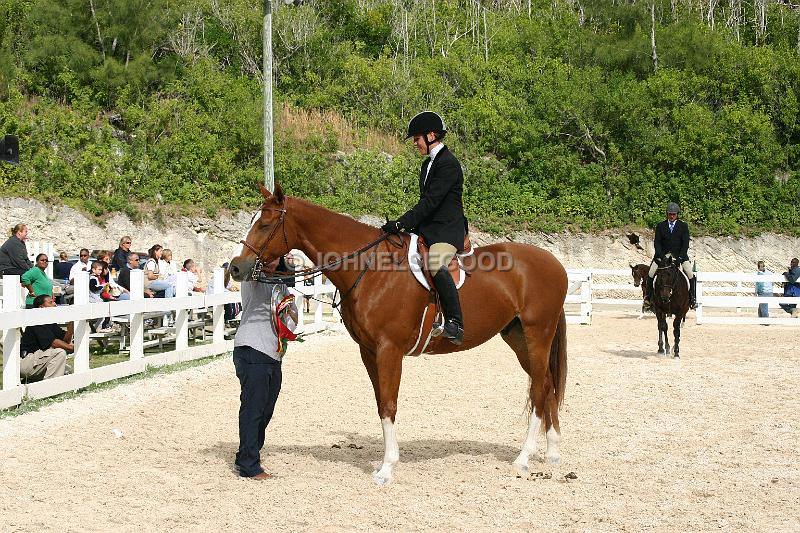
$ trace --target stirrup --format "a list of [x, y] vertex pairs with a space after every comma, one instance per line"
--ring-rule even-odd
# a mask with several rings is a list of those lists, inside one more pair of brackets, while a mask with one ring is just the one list
[[461, 345], [463, 342], [463, 327], [451, 320], [448, 320], [442, 324], [442, 323], [435, 322], [430, 336], [434, 337], [442, 336], [455, 345]]

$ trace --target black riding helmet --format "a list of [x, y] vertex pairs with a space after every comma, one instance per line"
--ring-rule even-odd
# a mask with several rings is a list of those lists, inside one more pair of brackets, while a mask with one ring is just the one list
[[[443, 138], [447, 131], [445, 124], [441, 116], [434, 112], [428, 111], [423, 111], [412, 118], [408, 124], [406, 140], [416, 135], [423, 135], [429, 132], [433, 132], [438, 134], [439, 139]], [[426, 136], [425, 140], [427, 147], [431, 145]]]

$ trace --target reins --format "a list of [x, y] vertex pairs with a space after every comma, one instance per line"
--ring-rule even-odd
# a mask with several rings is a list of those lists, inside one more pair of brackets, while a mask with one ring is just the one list
[[[272, 229], [261, 249], [257, 250], [243, 239], [239, 242], [257, 256], [249, 279], [262, 283], [282, 283], [289, 279], [301, 278], [304, 280], [313, 279], [341, 265], [346, 261], [353, 259], [374, 248], [384, 241], [389, 242], [392, 246], [399, 248], [403, 246], [403, 240], [399, 236], [397, 241], [393, 241], [391, 234], [384, 233], [376, 239], [361, 247], [355, 251], [316, 267], [307, 268], [299, 271], [280, 273], [273, 272], [268, 275], [263, 269], [264, 261], [262, 257], [265, 250], [274, 236], [279, 227], [283, 228], [284, 243], [288, 249], [288, 239], [286, 235], [285, 222], [287, 208], [278, 208], [262, 207], [261, 211], [268, 210], [277, 211], [281, 213], [278, 221]], [[355, 289], [369, 269], [374, 258], [374, 252], [353, 284], [343, 293], [338, 303], [334, 299], [333, 308], [339, 307], [344, 299]]]

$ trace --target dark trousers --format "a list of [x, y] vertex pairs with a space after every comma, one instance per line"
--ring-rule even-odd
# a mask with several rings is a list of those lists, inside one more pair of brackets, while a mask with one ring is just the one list
[[263, 472], [260, 462], [260, 452], [265, 440], [265, 432], [273, 413], [280, 390], [282, 378], [281, 363], [259, 351], [247, 346], [234, 347], [233, 356], [234, 366], [241, 386], [239, 420], [239, 435], [240, 443], [235, 462], [242, 477], [251, 477]]

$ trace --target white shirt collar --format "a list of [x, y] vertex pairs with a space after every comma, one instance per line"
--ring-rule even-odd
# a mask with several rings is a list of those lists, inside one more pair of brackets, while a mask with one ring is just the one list
[[431, 161], [433, 161], [440, 151], [444, 148], [444, 144], [440, 142], [439, 144], [438, 144], [434, 147], [430, 149], [430, 154], [429, 154]]

